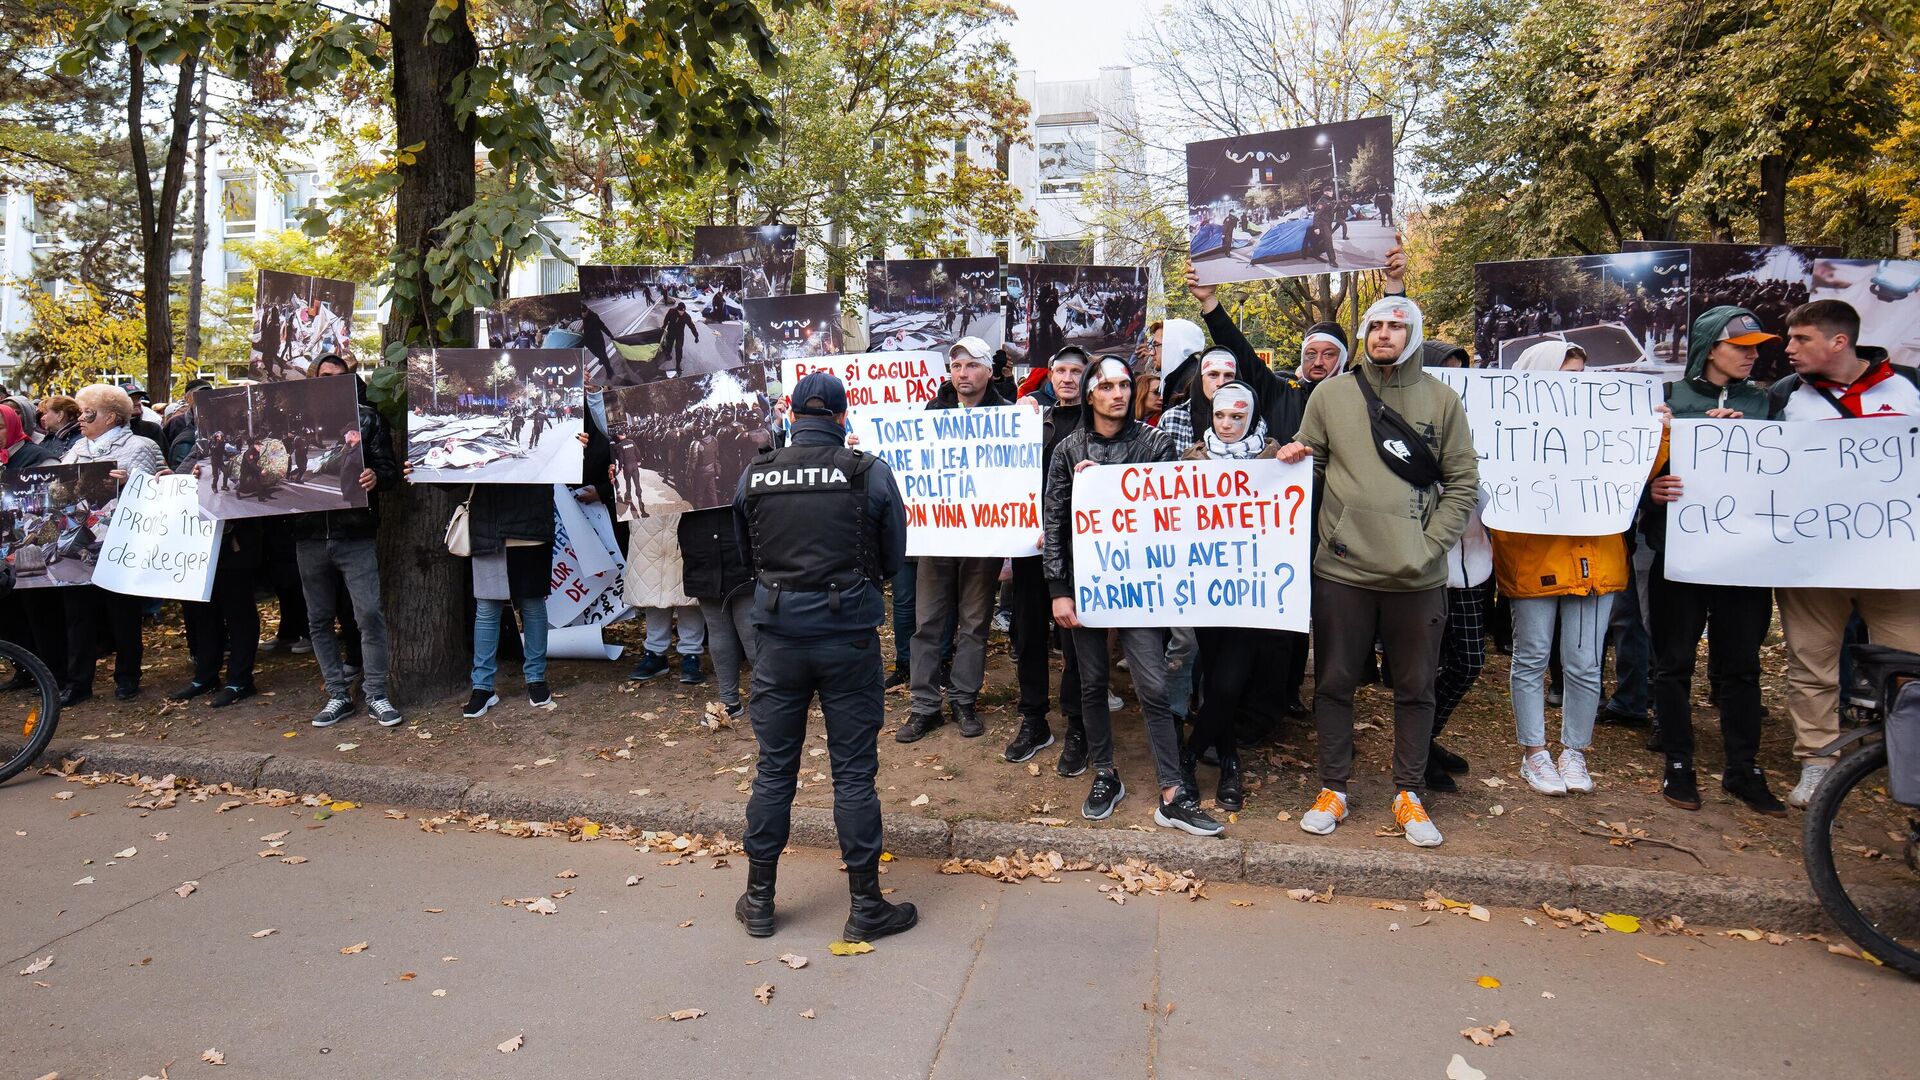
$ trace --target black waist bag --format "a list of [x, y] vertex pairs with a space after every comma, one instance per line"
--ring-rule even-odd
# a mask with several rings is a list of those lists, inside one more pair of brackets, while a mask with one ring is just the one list
[[1426, 488], [1438, 483], [1442, 477], [1441, 465], [1422, 437], [1404, 417], [1379, 399], [1364, 371], [1356, 370], [1351, 374], [1357, 381], [1366, 404], [1370, 429], [1370, 437], [1383, 463], [1399, 477], [1417, 488]]

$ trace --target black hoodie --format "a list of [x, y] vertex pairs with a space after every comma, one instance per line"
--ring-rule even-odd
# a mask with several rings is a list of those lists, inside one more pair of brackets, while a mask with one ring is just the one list
[[1042, 503], [1044, 538], [1042, 564], [1051, 597], [1073, 596], [1072, 535], [1071, 519], [1073, 478], [1080, 462], [1088, 460], [1100, 465], [1173, 461], [1181, 450], [1166, 433], [1134, 419], [1131, 395], [1128, 401], [1125, 423], [1119, 433], [1111, 438], [1097, 435], [1091, 401], [1091, 385], [1095, 369], [1090, 367], [1079, 411], [1080, 427], [1062, 437], [1048, 465]]

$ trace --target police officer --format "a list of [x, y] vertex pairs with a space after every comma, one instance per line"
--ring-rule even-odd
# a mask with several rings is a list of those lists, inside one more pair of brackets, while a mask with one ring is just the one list
[[843, 384], [829, 373], [812, 373], [798, 380], [791, 393], [792, 425], [789, 445], [759, 453], [741, 480], [733, 505], [742, 548], [751, 552], [755, 589], [751, 619], [759, 636], [753, 667], [751, 717], [760, 750], [743, 843], [749, 859], [748, 887], [736, 905], [736, 915], [753, 937], [772, 935], [777, 860], [789, 838], [791, 810], [806, 732], [808, 708], [817, 692], [824, 715], [834, 787], [835, 819], [850, 884], [851, 908], [844, 939], [857, 942], [906, 931], [918, 921], [915, 906], [885, 901], [878, 879], [883, 829], [876, 787], [877, 741], [884, 717], [882, 664], [877, 629], [889, 609], [881, 588], [903, 565], [906, 531], [903, 504], [891, 471], [882, 461], [844, 446], [847, 399]]

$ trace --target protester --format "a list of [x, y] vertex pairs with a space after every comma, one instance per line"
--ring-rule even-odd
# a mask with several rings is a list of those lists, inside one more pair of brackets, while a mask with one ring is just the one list
[[625, 603], [643, 612], [646, 634], [642, 656], [628, 675], [629, 681], [648, 681], [670, 670], [666, 655], [671, 646], [680, 655], [680, 682], [691, 686], [704, 680], [700, 659], [706, 648], [707, 629], [700, 605], [683, 591], [684, 571], [678, 537], [681, 512], [654, 512], [650, 517], [630, 519], [624, 592]]
[[[913, 743], [942, 725], [942, 686], [937, 682], [945, 629], [950, 619], [957, 619], [946, 702], [961, 736], [971, 738], [984, 734], [985, 727], [977, 712], [977, 699], [984, 680], [986, 639], [1002, 560], [996, 557], [922, 556], [916, 557], [915, 620], [911, 657], [912, 671], [910, 717], [895, 733], [896, 742]], [[927, 406], [928, 410], [971, 409], [1009, 404], [990, 387], [990, 350], [980, 338], [963, 337], [947, 351], [947, 379]]]
[[58, 464], [61, 455], [55, 450], [29, 440], [26, 426], [18, 410], [9, 407], [0, 410], [0, 464], [13, 469], [24, 469], [46, 464]]
[[57, 453], [63, 454], [83, 437], [80, 428], [80, 408], [74, 398], [64, 395], [53, 395], [42, 399], [37, 416], [40, 429], [47, 434], [42, 442]]
[[[169, 702], [185, 702], [206, 693], [209, 707], [223, 708], [258, 694], [253, 674], [258, 651], [259, 611], [253, 596], [253, 580], [263, 552], [263, 523], [258, 520], [220, 522], [221, 540], [208, 602], [183, 604], [194, 674], [186, 685], [168, 695]], [[226, 671], [222, 679], [222, 660]]]
[[1160, 388], [1164, 412], [1185, 401], [1190, 394], [1199, 371], [1199, 357], [1206, 347], [1206, 337], [1201, 328], [1189, 319], [1167, 319], [1150, 337], [1151, 366], [1140, 367], [1141, 371], [1155, 371], [1162, 376]]
[[[143, 649], [140, 621], [144, 598], [118, 594], [89, 583], [65, 588], [68, 623], [68, 679], [60, 698], [63, 708], [91, 698], [102, 627], [110, 633], [115, 654], [115, 697], [123, 701], [139, 695]], [[136, 414], [134, 403], [122, 389], [104, 384], [91, 384], [76, 393], [80, 438], [63, 454], [62, 463], [114, 462], [113, 478], [123, 484], [131, 474], [155, 474], [165, 467], [161, 449], [153, 440], [134, 434], [127, 425]]]
[[[1787, 810], [1773, 794], [1757, 761], [1762, 725], [1760, 650], [1771, 622], [1773, 601], [1768, 588], [1704, 584], [1669, 579], [1665, 572], [1666, 506], [1683, 494], [1683, 476], [1661, 475], [1648, 487], [1641, 530], [1655, 553], [1648, 587], [1655, 666], [1652, 679], [1661, 751], [1665, 759], [1661, 792], [1669, 804], [1691, 811], [1701, 807], [1694, 764], [1692, 685], [1700, 637], [1707, 634], [1710, 675], [1721, 691], [1717, 704], [1726, 763], [1721, 788], [1757, 812], [1783, 817]], [[1757, 318], [1745, 309], [1723, 305], [1704, 312], [1691, 326], [1688, 366], [1682, 380], [1666, 384], [1666, 400], [1673, 419], [1734, 419], [1764, 417], [1769, 412], [1768, 395], [1750, 380], [1762, 344], [1779, 338], [1763, 330]]]
[[791, 445], [759, 455], [740, 481], [733, 505], [740, 544], [750, 554], [755, 580], [752, 622], [759, 636], [751, 701], [753, 727], [760, 749], [742, 842], [749, 860], [747, 888], [735, 905], [736, 917], [753, 937], [774, 933], [777, 862], [789, 839], [793, 801], [806, 737], [808, 708], [817, 695], [824, 720], [834, 793], [835, 822], [850, 890], [850, 913], [841, 935], [848, 941], [865, 941], [911, 929], [918, 922], [915, 906], [887, 902], [879, 882], [884, 833], [876, 784], [878, 735], [885, 718], [878, 626], [886, 614], [881, 583], [898, 572], [907, 541], [904, 507], [892, 474], [883, 461], [844, 447], [847, 398], [843, 384], [830, 374], [815, 372], [802, 377], [791, 390], [793, 421]]
[[[44, 437], [39, 429], [36, 411], [30, 399], [20, 395], [11, 395], [0, 398], [0, 405], [13, 412], [22, 429], [22, 437], [31, 444], [38, 445]], [[51, 450], [56, 458], [59, 454]]]
[[[1455, 710], [1475, 684], [1485, 664], [1485, 613], [1490, 597], [1493, 572], [1492, 543], [1481, 517], [1487, 499], [1482, 491], [1464, 530], [1447, 557], [1447, 615], [1439, 666], [1435, 682], [1435, 717], [1425, 776], [1427, 791], [1451, 792], [1459, 790], [1453, 775], [1470, 771], [1470, 761], [1440, 744], [1438, 739]], [[1428, 341], [1423, 344], [1423, 364], [1433, 367], [1468, 367], [1466, 349], [1446, 342]]]
[[741, 663], [751, 660], [757, 647], [751, 617], [751, 569], [740, 547], [729, 507], [718, 507], [683, 513], [676, 528], [683, 570], [682, 592], [697, 601], [707, 634], [707, 645], [713, 661], [721, 702], [729, 718], [739, 718], [744, 711], [740, 688]]
[[[1080, 428], [1064, 437], [1049, 465], [1042, 503], [1045, 532], [1044, 563], [1055, 621], [1068, 631], [1078, 661], [1081, 684], [1080, 706], [1095, 775], [1081, 814], [1089, 820], [1104, 820], [1125, 795], [1125, 787], [1114, 766], [1112, 725], [1107, 693], [1109, 671], [1108, 630], [1083, 627], [1075, 611], [1071, 513], [1073, 475], [1086, 466], [1173, 460], [1177, 449], [1165, 433], [1132, 418], [1132, 371], [1124, 358], [1106, 355], [1089, 370]], [[1123, 628], [1116, 631], [1143, 712], [1160, 792], [1154, 815], [1156, 824], [1202, 836], [1218, 836], [1225, 828], [1200, 808], [1197, 794], [1186, 785], [1181, 769], [1178, 726], [1166, 699], [1165, 631], [1148, 628]]]
[[[15, 589], [0, 599], [0, 636], [26, 647], [40, 657], [62, 683], [67, 677], [67, 634], [63, 588]], [[24, 413], [13, 409], [0, 409], [0, 466], [10, 471], [60, 463], [60, 442], [53, 440], [38, 444], [31, 442], [19, 417], [33, 413], [30, 404]], [[0, 684], [0, 690], [28, 688], [34, 684], [25, 673], [16, 671], [7, 684]]]
[[[1920, 650], [1920, 590], [1786, 587], [1775, 591], [1787, 647], [1788, 711], [1795, 727], [1795, 757], [1802, 763], [1799, 781], [1786, 798], [1790, 806], [1805, 808], [1831, 765], [1819, 752], [1840, 735], [1838, 717], [1840, 652], [1848, 619], [1856, 612], [1865, 621], [1871, 642], [1908, 651]], [[1891, 364], [1883, 347], [1859, 345], [1860, 317], [1851, 304], [1823, 299], [1799, 306], [1787, 315], [1787, 354], [1794, 373], [1776, 382], [1769, 390], [1769, 418], [1795, 422], [1884, 416], [1920, 416], [1920, 374], [1912, 368]]]
[[1421, 368], [1423, 313], [1410, 299], [1389, 295], [1368, 308], [1359, 328], [1367, 360], [1350, 374], [1333, 378], [1310, 397], [1296, 441], [1281, 449], [1281, 460], [1298, 461], [1312, 455], [1320, 497], [1313, 588], [1316, 720], [1322, 790], [1300, 823], [1304, 831], [1328, 835], [1346, 815], [1353, 756], [1352, 697], [1378, 638], [1394, 659], [1392, 677], [1395, 697], [1394, 816], [1411, 844], [1434, 847], [1444, 840], [1420, 801], [1434, 712], [1434, 682], [1445, 619], [1446, 554], [1461, 535], [1477, 497], [1477, 460], [1464, 408], [1457, 394]]

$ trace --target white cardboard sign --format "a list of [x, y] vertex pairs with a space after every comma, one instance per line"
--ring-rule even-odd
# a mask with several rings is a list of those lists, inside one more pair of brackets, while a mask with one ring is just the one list
[[903, 496], [908, 523], [907, 556], [1022, 557], [1039, 554], [1042, 538], [1040, 508], [1043, 420], [1035, 409], [1024, 405], [929, 411], [915, 404], [866, 407], [849, 421], [860, 450], [875, 454], [891, 468]]
[[197, 478], [186, 474], [164, 475], [132, 474], [123, 487], [106, 530], [91, 582], [105, 589], [131, 595], [200, 602], [210, 600], [222, 534], [222, 522], [201, 516]]

